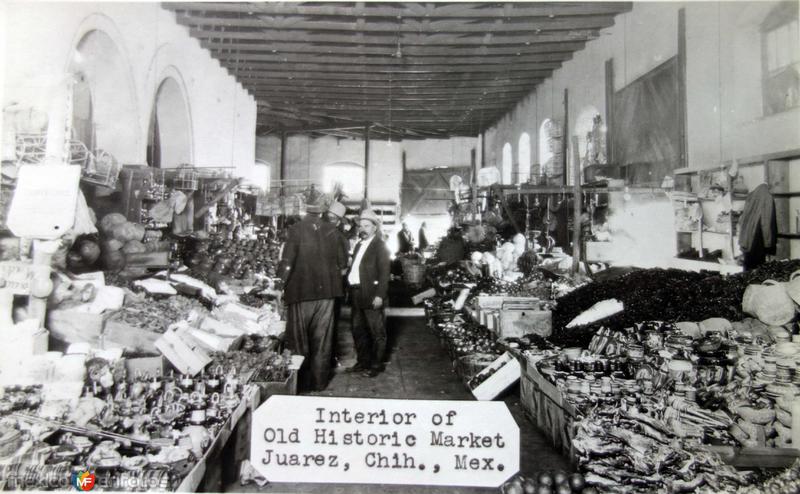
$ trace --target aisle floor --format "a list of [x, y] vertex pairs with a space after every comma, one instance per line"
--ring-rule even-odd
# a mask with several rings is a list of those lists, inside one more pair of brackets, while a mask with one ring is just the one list
[[[339, 363], [334, 376], [326, 390], [311, 394], [321, 396], [447, 400], [474, 400], [454, 371], [448, 354], [440, 346], [438, 340], [425, 326], [424, 319], [420, 317], [389, 318], [387, 325], [389, 335], [388, 364], [385, 372], [374, 378], [342, 372], [345, 368], [355, 362], [347, 315], [346, 310], [339, 324], [337, 352]], [[541, 471], [570, 469], [568, 461], [552, 447], [542, 434], [525, 415], [520, 403], [517, 384], [503, 398], [520, 429], [520, 457], [521, 473], [531, 476]], [[319, 484], [307, 483], [297, 484], [275, 483], [259, 488], [253, 485], [241, 486], [238, 482], [226, 487], [228, 492], [309, 493], [345, 493], [368, 494], [388, 493], [429, 494], [462, 493], [497, 493], [498, 489], [451, 487], [410, 486], [374, 484]]]

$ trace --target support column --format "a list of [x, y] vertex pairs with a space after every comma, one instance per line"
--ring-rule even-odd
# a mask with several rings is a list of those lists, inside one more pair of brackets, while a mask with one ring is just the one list
[[369, 181], [369, 174], [370, 168], [369, 159], [370, 137], [369, 133], [370, 127], [369, 125], [365, 125], [364, 130], [365, 151], [364, 160], [364, 197], [362, 203], [362, 209], [368, 208], [370, 204], [369, 201], [369, 191], [368, 187]]
[[284, 186], [286, 178], [286, 148], [287, 136], [286, 132], [282, 132], [281, 135], [280, 161], [279, 168], [280, 177], [279, 177], [281, 186], [280, 187], [280, 195], [281, 197], [285, 196], [285, 191]]
[[568, 155], [569, 133], [569, 104], [568, 89], [565, 87], [563, 100], [564, 120], [562, 136], [562, 154], [564, 162], [563, 163], [563, 176], [562, 183], [566, 186], [568, 183]]

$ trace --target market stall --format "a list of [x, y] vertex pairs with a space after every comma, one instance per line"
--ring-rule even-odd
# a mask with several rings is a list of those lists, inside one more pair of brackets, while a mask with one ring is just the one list
[[[237, 467], [246, 458], [252, 410], [272, 394], [296, 394], [297, 373], [303, 359], [284, 351], [281, 288], [274, 278], [280, 246], [277, 233], [259, 235], [235, 191], [238, 182], [207, 170], [201, 172], [185, 167], [172, 171], [125, 167], [101, 184], [79, 166], [60, 165], [58, 170], [72, 173], [63, 183], [54, 183], [41, 175], [41, 165], [27, 161], [12, 175], [4, 163], [4, 176], [21, 177], [10, 193], [9, 215], [2, 223], [4, 248], [0, 265], [0, 315], [6, 328], [0, 370], [0, 426], [4, 440], [0, 479], [6, 489], [59, 489], [90, 471], [93, 484], [106, 490], [222, 490], [222, 456], [231, 457], [224, 465], [227, 477], [238, 476]], [[25, 222], [57, 209], [55, 234]], [[129, 198], [114, 203], [122, 212], [106, 210], [108, 192]], [[35, 202], [30, 199], [56, 194], [58, 200]], [[194, 210], [194, 193], [204, 201]], [[203, 227], [195, 231], [195, 218]]]

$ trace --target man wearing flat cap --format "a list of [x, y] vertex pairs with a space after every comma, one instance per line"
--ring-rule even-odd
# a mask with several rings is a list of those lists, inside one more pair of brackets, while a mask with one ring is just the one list
[[351, 293], [353, 319], [352, 330], [357, 356], [357, 363], [345, 371], [350, 372], [361, 372], [367, 377], [374, 377], [384, 370], [383, 362], [387, 338], [384, 320], [384, 310], [387, 301], [390, 270], [390, 253], [379, 232], [380, 220], [373, 211], [367, 209], [362, 211], [359, 221], [360, 239], [354, 250], [353, 259], [347, 278]]
[[332, 224], [321, 220], [322, 207], [315, 203], [309, 203], [305, 217], [289, 229], [279, 269], [284, 285], [284, 298], [287, 308], [286, 346], [292, 352], [306, 357], [299, 376], [301, 388], [305, 391], [322, 390], [327, 386], [331, 372], [331, 364], [334, 341], [334, 299], [343, 295], [342, 272], [347, 266], [346, 252], [343, 248], [338, 230]]

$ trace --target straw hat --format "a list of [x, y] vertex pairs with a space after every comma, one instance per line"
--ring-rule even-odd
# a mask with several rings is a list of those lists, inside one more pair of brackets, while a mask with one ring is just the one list
[[338, 202], [333, 202], [330, 206], [328, 210], [331, 213], [341, 218], [345, 216], [346, 211], [346, 207], [342, 204]]
[[379, 217], [370, 209], [362, 210], [359, 220], [367, 220], [371, 221], [376, 225], [380, 225], [381, 221]]

